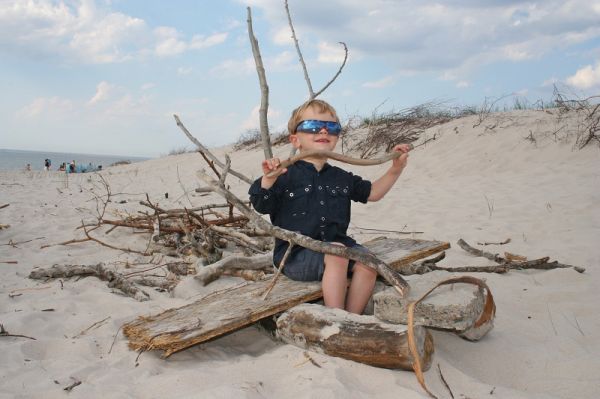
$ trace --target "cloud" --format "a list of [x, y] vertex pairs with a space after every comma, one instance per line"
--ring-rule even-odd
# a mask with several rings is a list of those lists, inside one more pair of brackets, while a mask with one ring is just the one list
[[189, 75], [193, 70], [193, 68], [191, 67], [179, 67], [177, 70], [177, 74], [180, 75]]
[[[259, 129], [259, 117], [260, 105], [256, 105], [252, 110], [246, 119], [241, 123], [240, 128], [245, 131], [250, 130]], [[275, 119], [279, 118], [281, 116], [281, 112], [276, 109], [269, 107], [267, 114], [267, 119], [271, 122]]]
[[59, 119], [69, 113], [73, 110], [73, 103], [69, 100], [55, 96], [50, 98], [40, 97], [35, 99], [28, 105], [20, 109], [15, 115], [19, 118], [33, 118], [45, 115]]
[[578, 89], [589, 89], [600, 85], [600, 62], [597, 62], [595, 67], [588, 65], [576, 71], [574, 75], [569, 77], [566, 79], [567, 83], [573, 86]]
[[332, 44], [325, 42], [320, 42], [318, 45], [318, 56], [317, 60], [322, 63], [331, 63], [340, 64], [344, 61], [345, 53], [344, 48], [340, 43]]
[[376, 81], [369, 81], [362, 84], [362, 87], [366, 88], [370, 88], [377, 89], [386, 87], [391, 85], [395, 82], [395, 78], [392, 76], [388, 76]]
[[95, 95], [89, 100], [88, 105], [94, 105], [108, 99], [110, 95], [110, 93], [114, 87], [107, 82], [105, 81], [101, 81], [97, 86]]
[[173, 27], [158, 27], [152, 30], [143, 19], [134, 17], [110, 10], [110, 2], [97, 3], [93, 0], [75, 0], [58, 2], [50, 0], [16, 0], [14, 1], [0, 1], [0, 54], [7, 54], [18, 57], [38, 60], [42, 58], [59, 60], [63, 63], [88, 63], [95, 64], [123, 62], [153, 54], [160, 57], [173, 56], [186, 51], [202, 49], [223, 43], [227, 37], [227, 32], [216, 33], [206, 36], [197, 34], [188, 40]]
[[460, 81], [456, 83], [456, 87], [459, 88], [466, 88], [470, 86], [470, 83], [467, 81]]

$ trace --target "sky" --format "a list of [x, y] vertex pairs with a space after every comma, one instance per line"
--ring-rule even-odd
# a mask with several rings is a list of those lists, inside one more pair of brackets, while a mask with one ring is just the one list
[[[272, 134], [284, 130], [292, 109], [308, 99], [309, 94], [290, 31], [283, 0], [81, 0], [0, 0], [0, 148], [155, 157], [192, 145], [177, 126], [172, 115], [177, 114], [191, 133], [209, 148], [235, 142], [242, 134], [258, 127], [260, 89], [247, 29], [247, 7], [251, 8], [254, 31], [260, 46], [270, 92], [268, 121]], [[582, 98], [600, 94], [600, 0], [547, 0], [543, 1], [481, 0], [289, 0], [289, 8], [314, 91], [321, 89], [338, 71], [344, 56], [342, 41], [348, 46], [348, 60], [339, 78], [319, 97], [335, 105], [342, 120], [398, 110], [432, 101], [457, 106], [475, 106], [502, 97], [504, 101], [525, 100], [531, 103], [550, 100], [555, 85], [570, 96]]]

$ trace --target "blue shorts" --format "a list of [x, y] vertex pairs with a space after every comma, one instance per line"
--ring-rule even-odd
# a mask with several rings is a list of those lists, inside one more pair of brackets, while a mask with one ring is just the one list
[[[282, 270], [283, 274], [293, 280], [300, 281], [322, 281], [325, 266], [324, 263], [324, 258], [325, 254], [302, 247], [296, 247], [298, 248], [293, 248]], [[355, 260], [349, 260], [348, 269], [348, 278], [352, 275]], [[358, 244], [351, 247], [364, 252], [369, 252], [368, 249]], [[274, 265], [277, 267], [280, 265]]]

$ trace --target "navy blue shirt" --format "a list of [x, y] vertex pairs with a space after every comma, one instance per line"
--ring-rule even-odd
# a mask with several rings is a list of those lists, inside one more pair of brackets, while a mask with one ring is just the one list
[[[344, 170], [326, 163], [319, 172], [312, 163], [300, 160], [289, 167], [287, 172], [279, 177], [270, 189], [262, 189], [260, 177], [249, 188], [250, 200], [254, 208], [260, 213], [270, 215], [271, 223], [276, 226], [305, 235], [317, 240], [329, 242], [338, 242], [350, 247], [355, 245], [356, 241], [347, 236], [347, 229], [350, 221], [351, 211], [351, 200], [366, 203], [371, 191], [371, 182]], [[288, 242], [276, 238], [274, 253], [274, 261], [277, 265], [287, 249]]]

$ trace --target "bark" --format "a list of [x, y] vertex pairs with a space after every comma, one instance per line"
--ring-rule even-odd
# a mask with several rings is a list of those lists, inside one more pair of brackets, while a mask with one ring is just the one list
[[[372, 316], [364, 316], [352, 314], [339, 309], [333, 309], [315, 304], [302, 304], [283, 313], [277, 320], [277, 336], [287, 343], [306, 349], [367, 364], [373, 366], [394, 369], [412, 370], [413, 356], [408, 347], [408, 337], [407, 326], [403, 325], [386, 323]], [[434, 350], [433, 340], [430, 334], [424, 327], [416, 326], [414, 330], [415, 340], [423, 368], [427, 370], [430, 366]]]

